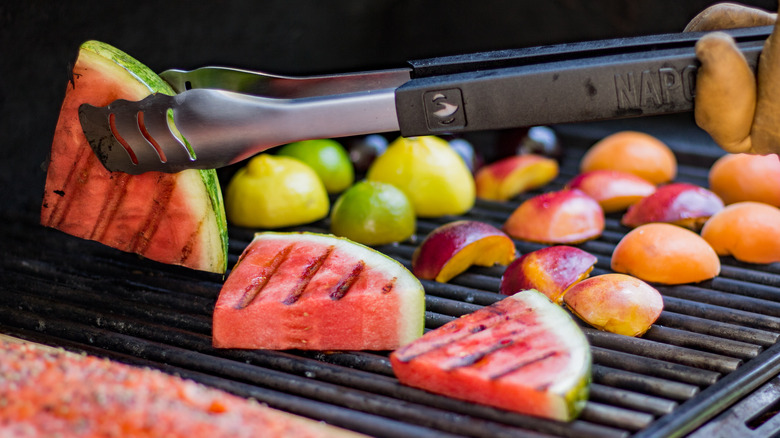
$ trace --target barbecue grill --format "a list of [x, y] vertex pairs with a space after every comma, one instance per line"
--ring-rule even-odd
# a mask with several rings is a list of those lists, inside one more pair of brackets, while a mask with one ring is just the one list
[[[159, 369], [258, 400], [273, 407], [378, 437], [517, 436], [558, 437], [648, 437], [692, 434], [696, 436], [770, 436], [780, 430], [780, 421], [775, 416], [780, 390], [780, 265], [748, 265], [724, 256], [721, 275], [701, 284], [661, 287], [666, 309], [653, 328], [640, 338], [628, 338], [582, 326], [592, 346], [594, 362], [592, 395], [581, 417], [572, 423], [552, 422], [458, 401], [400, 385], [393, 376], [386, 352], [221, 351], [211, 347], [211, 314], [224, 277], [156, 263], [38, 225], [37, 213], [44, 176], [39, 164], [44, 152], [29, 159], [22, 143], [33, 141], [36, 152], [48, 149], [65, 77], [64, 53], [58, 53], [46, 76], [32, 74], [51, 91], [3, 88], [0, 101], [3, 106], [2, 133], [13, 133], [3, 143], [3, 192], [12, 202], [0, 214], [0, 334]], [[560, 176], [543, 191], [558, 189], [577, 173], [579, 158], [594, 141], [616, 130], [637, 129], [660, 137], [675, 151], [680, 165], [677, 179], [706, 187], [708, 167], [723, 153], [694, 125], [690, 114], [618, 121], [554, 126], [564, 146]], [[496, 292], [503, 268], [472, 268], [445, 285], [426, 281], [426, 328], [431, 329], [501, 298]], [[618, 215], [608, 215], [604, 235], [579, 247], [599, 257], [593, 275], [609, 272], [611, 251], [628, 229], [620, 225]], [[481, 201], [464, 217], [501, 225], [518, 204], [538, 192], [530, 192], [505, 203]], [[412, 252], [426, 234], [439, 225], [462, 217], [420, 220], [414, 241], [377, 248], [409, 267]], [[190, 58], [173, 59], [168, 46], [149, 61], [154, 69], [197, 66], [209, 61], [188, 46]], [[251, 239], [255, 229], [229, 228], [230, 267]], [[69, 54], [85, 38], [111, 39], [103, 28], [96, 34], [78, 33], [52, 46]], [[493, 148], [498, 132], [481, 132], [467, 137], [477, 147]], [[10, 31], [30, 36], [26, 22], [13, 25], [1, 34], [6, 47], [11, 47]], [[309, 56], [310, 63], [343, 71], [339, 59]], [[609, 20], [628, 11], [606, 10], [604, 20], [582, 32], [608, 27]], [[6, 16], [17, 17], [35, 15], [35, 7], [14, 6]], [[681, 29], [690, 15], [652, 30], [657, 33]], [[327, 233], [327, 220], [297, 229]], [[521, 254], [538, 249], [543, 245], [515, 241]], [[123, 48], [145, 60], [132, 36]], [[403, 53], [405, 60], [429, 55], [420, 44], [418, 53]], [[31, 110], [19, 119], [20, 135], [13, 128], [19, 108]], [[549, 38], [587, 39], [560, 31]], [[67, 14], [67, 7], [60, 5], [49, 14]], [[220, 178], [228, 178], [234, 167], [220, 170]], [[490, 48], [476, 44], [460, 50], [484, 50]], [[206, 52], [220, 53], [214, 46], [203, 45]], [[707, 1], [687, 6], [699, 11]], [[76, 27], [62, 24], [53, 29], [70, 30]], [[557, 41], [527, 40], [528, 45]], [[30, 96], [45, 97], [39, 102], [29, 102]], [[42, 49], [40, 38], [30, 47]], [[227, 64], [240, 66], [226, 54]], [[190, 6], [172, 2], [171, 8]], [[245, 51], [235, 58], [246, 61]], [[11, 59], [22, 59], [14, 50]], [[4, 73], [10, 64], [0, 63]], [[141, 18], [138, 12], [127, 21]]]
[[[564, 436], [593, 437], [661, 436], [690, 431], [763, 385], [780, 372], [780, 265], [753, 266], [724, 257], [721, 276], [700, 284], [660, 287], [666, 308], [658, 321], [641, 339], [616, 335], [583, 326], [594, 355], [592, 396], [579, 420], [566, 424], [532, 418], [455, 400], [400, 385], [393, 376], [386, 352], [221, 351], [211, 347], [211, 315], [223, 277], [152, 262], [25, 221], [13, 221], [1, 231], [5, 246], [0, 293], [0, 333], [160, 369], [261, 401], [278, 408], [376, 436]], [[678, 180], [706, 186], [707, 169], [722, 152], [692, 125], [689, 114], [632, 120], [556, 127], [565, 149], [559, 177], [543, 190], [559, 189], [578, 172], [578, 160], [594, 140], [618, 129], [640, 129], [665, 139], [676, 152], [680, 163]], [[430, 329], [502, 298], [497, 292], [503, 267], [473, 268], [446, 284], [426, 281], [426, 327]], [[415, 244], [438, 225], [461, 218], [476, 219], [500, 226], [518, 204], [538, 192], [531, 192], [505, 203], [481, 201], [466, 215], [419, 221], [416, 240], [377, 248], [409, 267]], [[599, 239], [578, 245], [599, 258], [593, 275], [609, 272], [611, 250], [628, 229], [619, 224], [619, 215], [608, 215], [606, 229]], [[231, 267], [256, 230], [233, 227], [229, 229]], [[778, 426], [754, 415], [741, 421], [745, 430], [766, 437], [766, 428]], [[774, 405], [763, 398], [751, 404], [752, 414], [762, 414]], [[329, 232], [326, 219], [297, 230]], [[515, 241], [521, 254], [538, 249], [543, 245]], [[472, 142], [495, 141], [491, 133], [480, 133]]]

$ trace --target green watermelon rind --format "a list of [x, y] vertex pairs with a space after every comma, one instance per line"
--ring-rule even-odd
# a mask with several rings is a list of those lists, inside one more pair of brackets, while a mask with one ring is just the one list
[[[533, 308], [542, 310], [546, 315], [545, 322], [554, 327], [558, 337], [569, 345], [578, 346], [583, 350], [581, 366], [576, 370], [578, 374], [571, 374], [572, 379], [577, 375], [575, 384], [564, 384], [565, 380], [561, 379], [550, 391], [561, 395], [566, 405], [570, 420], [576, 418], [583, 409], [589, 398], [592, 379], [592, 355], [590, 345], [584, 333], [572, 316], [561, 307], [552, 302], [547, 296], [535, 289], [528, 289], [517, 293], [507, 298], [523, 301]], [[558, 390], [569, 388], [565, 392]], [[565, 336], [560, 335], [565, 330]]]
[[[86, 50], [111, 61], [134, 77], [152, 93], [161, 93], [175, 96], [175, 92], [167, 82], [145, 65], [121, 50], [106, 43], [95, 40], [85, 41], [80, 47], [81, 50]], [[205, 187], [216, 218], [222, 244], [222, 262], [221, 271], [224, 272], [227, 268], [228, 237], [226, 217], [221, 188], [215, 169], [199, 169], [198, 172]]]

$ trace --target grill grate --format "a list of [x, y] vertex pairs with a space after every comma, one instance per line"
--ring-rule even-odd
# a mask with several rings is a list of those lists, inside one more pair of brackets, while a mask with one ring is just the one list
[[[393, 376], [386, 352], [288, 352], [215, 350], [211, 345], [211, 313], [222, 283], [221, 276], [162, 265], [44, 228], [29, 220], [13, 220], [0, 234], [5, 244], [0, 291], [0, 333], [161, 369], [264, 402], [281, 409], [379, 437], [525, 436], [616, 437], [663, 435], [691, 430], [776, 374], [780, 368], [777, 340], [780, 335], [780, 265], [752, 266], [724, 257], [721, 277], [699, 284], [658, 288], [664, 296], [665, 310], [655, 326], [641, 338], [631, 338], [582, 327], [592, 346], [594, 360], [592, 396], [579, 420], [566, 424], [527, 417], [451, 399], [400, 385]], [[474, 268], [447, 284], [426, 281], [426, 328], [431, 329], [501, 298], [497, 293], [502, 268]], [[619, 217], [609, 217], [603, 237], [580, 246], [599, 258], [593, 275], [609, 272], [610, 252], [627, 230], [619, 224]], [[526, 194], [510, 203], [479, 202], [467, 217], [500, 226], [516, 205], [534, 194]], [[706, 171], [713, 157], [700, 154], [681, 163], [679, 180], [706, 186]], [[571, 148], [561, 167], [561, 176], [544, 190], [557, 189], [577, 173], [576, 164], [583, 149]], [[230, 266], [252, 238], [253, 230], [230, 229]], [[377, 248], [409, 267], [414, 244], [399, 244]], [[458, 217], [419, 221], [417, 243], [434, 228]], [[523, 253], [539, 249], [542, 245], [517, 241], [518, 250]], [[309, 231], [327, 232], [326, 220], [305, 228]]]

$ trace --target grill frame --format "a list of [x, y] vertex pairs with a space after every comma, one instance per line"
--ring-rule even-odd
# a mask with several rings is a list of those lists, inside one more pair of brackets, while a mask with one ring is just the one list
[[[0, 230], [5, 245], [0, 290], [0, 333], [166, 371], [265, 402], [271, 406], [375, 436], [586, 436], [625, 437], [673, 436], [688, 433], [780, 373], [780, 265], [752, 266], [723, 257], [723, 275], [703, 284], [659, 287], [667, 307], [656, 325], [642, 338], [628, 338], [583, 327], [595, 354], [593, 395], [580, 419], [568, 425], [527, 417], [437, 396], [400, 385], [394, 378], [385, 352], [247, 352], [213, 349], [210, 345], [210, 317], [223, 277], [153, 262], [39, 226], [34, 218], [5, 213], [7, 225]], [[435, 328], [456, 317], [502, 298], [496, 292], [502, 268], [474, 268], [447, 284], [422, 281], [426, 289], [426, 328]], [[644, 119], [646, 132], [671, 125], [671, 134], [693, 140], [670, 142], [678, 157], [681, 169], [677, 180], [706, 185], [706, 169], [722, 152], [706, 144], [673, 117]], [[626, 126], [589, 124], [558, 127], [567, 151], [559, 178], [543, 191], [558, 189], [576, 173], [578, 158], [593, 139]], [[593, 275], [609, 272], [609, 253], [626, 230], [619, 223], [619, 216], [609, 216], [603, 237], [579, 246], [599, 257]], [[465, 217], [500, 225], [516, 205], [536, 193], [527, 193], [508, 203], [479, 202]], [[253, 234], [253, 230], [230, 228], [230, 267]], [[403, 244], [377, 247], [408, 266], [415, 245]], [[416, 242], [437, 226], [459, 217], [419, 221]], [[516, 241], [520, 253], [533, 251], [545, 245]], [[298, 229], [326, 232], [327, 220]], [[474, 143], [490, 141], [478, 136]]]

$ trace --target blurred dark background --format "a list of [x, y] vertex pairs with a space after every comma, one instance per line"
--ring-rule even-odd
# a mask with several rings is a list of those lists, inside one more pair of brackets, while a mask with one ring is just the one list
[[[36, 218], [45, 180], [44, 166], [70, 69], [80, 43], [89, 39], [101, 40], [122, 49], [158, 72], [170, 68], [193, 68], [206, 65], [222, 65], [262, 70], [282, 74], [318, 74], [402, 66], [405, 60], [460, 53], [680, 31], [695, 14], [715, 1], [693, 0], [658, 0], [652, 1], [602, 0], [404, 1], [382, 0], [319, 1], [287, 0], [253, 1], [204, 1], [166, 0], [137, 2], [28, 0], [0, 2], [0, 163], [0, 189], [6, 218]], [[743, 3], [776, 11], [777, 1], [747, 1]]]

